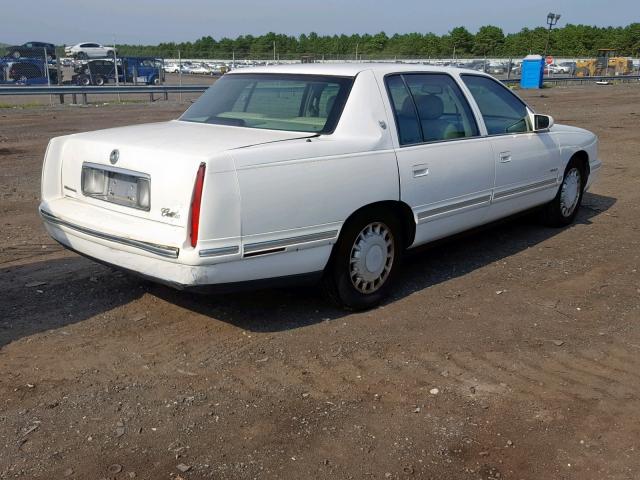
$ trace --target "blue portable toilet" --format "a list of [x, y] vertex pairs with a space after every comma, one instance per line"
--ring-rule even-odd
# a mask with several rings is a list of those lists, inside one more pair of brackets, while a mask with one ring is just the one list
[[544, 64], [545, 62], [543, 57], [539, 55], [529, 55], [523, 59], [521, 73], [521, 79], [520, 86], [524, 89], [537, 89], [542, 87], [543, 83]]

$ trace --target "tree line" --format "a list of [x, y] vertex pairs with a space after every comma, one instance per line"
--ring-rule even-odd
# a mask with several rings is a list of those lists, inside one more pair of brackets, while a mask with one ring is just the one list
[[[270, 32], [264, 35], [241, 35], [234, 39], [224, 37], [217, 40], [212, 36], [205, 36], [193, 42], [167, 42], [156, 45], [117, 45], [120, 55], [142, 55], [176, 58], [179, 51], [182, 58], [213, 58], [266, 59], [274, 57], [274, 44], [276, 59], [299, 59], [305, 55], [320, 59], [350, 59], [361, 58], [365, 59], [388, 58], [416, 58], [521, 57], [531, 53], [543, 54], [547, 43], [548, 31], [544, 26], [532, 29], [524, 28], [518, 32], [505, 34], [498, 26], [483, 26], [474, 34], [464, 27], [455, 27], [443, 36], [432, 33], [412, 33], [388, 35], [384, 32], [374, 34], [330, 35], [320, 35], [315, 32], [293, 36]], [[624, 27], [602, 27], [569, 24], [552, 30], [549, 40], [548, 53], [560, 57], [594, 57], [599, 48], [614, 48], [623, 56], [640, 56], [640, 23], [633, 23]]]

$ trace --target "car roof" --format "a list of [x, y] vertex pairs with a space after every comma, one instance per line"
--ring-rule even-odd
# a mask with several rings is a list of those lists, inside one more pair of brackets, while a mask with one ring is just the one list
[[259, 73], [271, 73], [321, 75], [354, 77], [360, 72], [370, 70], [384, 74], [410, 72], [465, 73], [482, 74], [474, 70], [452, 67], [438, 66], [418, 64], [382, 62], [378, 63], [354, 63], [337, 63], [289, 64], [273, 65], [253, 67], [247, 67], [233, 70], [228, 74]]

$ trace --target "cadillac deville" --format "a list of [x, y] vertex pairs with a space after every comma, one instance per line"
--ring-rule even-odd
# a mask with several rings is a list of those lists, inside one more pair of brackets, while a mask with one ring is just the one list
[[90, 258], [178, 288], [235, 288], [245, 283], [322, 279], [332, 297], [348, 308], [361, 309], [377, 305], [388, 293], [405, 250], [520, 212], [539, 207], [546, 224], [559, 227], [573, 222], [585, 191], [595, 181], [601, 166], [596, 135], [582, 129], [556, 124], [550, 116], [540, 115], [502, 84], [484, 73], [459, 69], [393, 64], [323, 64], [262, 67], [233, 72], [219, 80], [177, 120], [69, 135], [50, 140], [43, 165], [40, 213], [51, 236], [66, 247]]

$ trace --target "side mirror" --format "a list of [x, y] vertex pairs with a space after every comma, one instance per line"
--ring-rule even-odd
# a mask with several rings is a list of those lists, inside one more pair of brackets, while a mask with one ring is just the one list
[[541, 131], [549, 129], [554, 125], [554, 121], [553, 117], [546, 115], [534, 114], [534, 131]]

